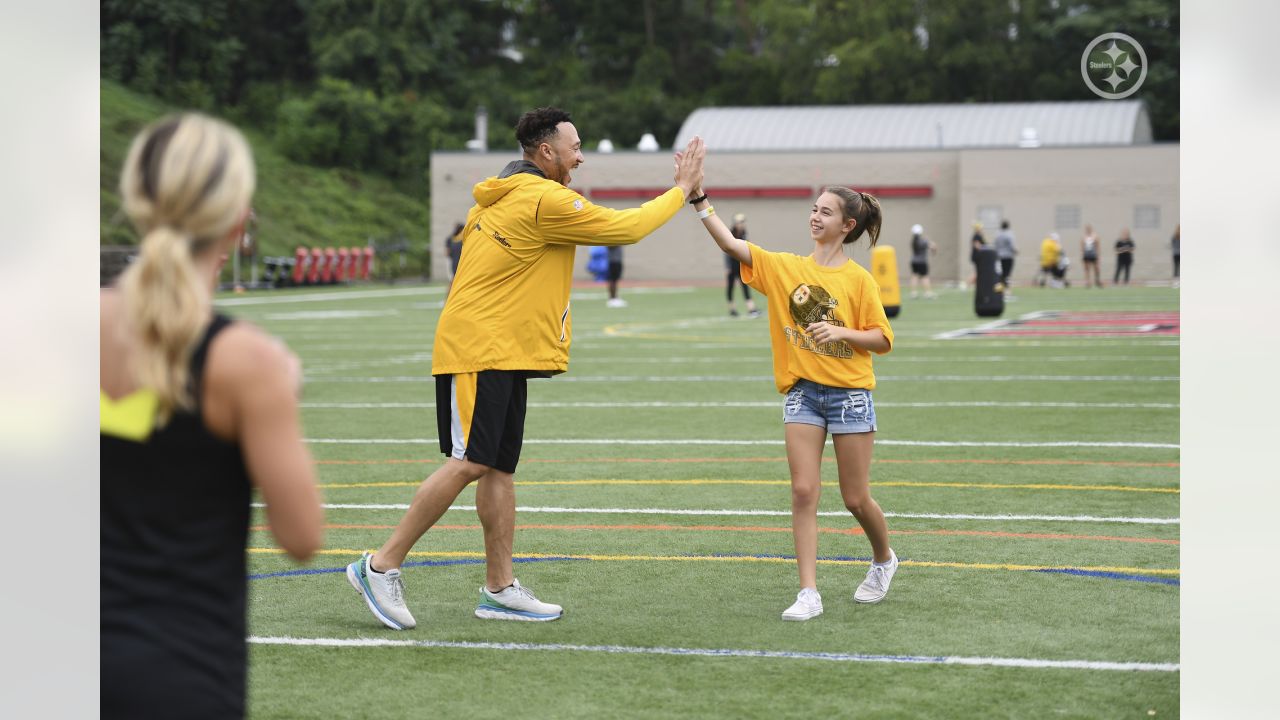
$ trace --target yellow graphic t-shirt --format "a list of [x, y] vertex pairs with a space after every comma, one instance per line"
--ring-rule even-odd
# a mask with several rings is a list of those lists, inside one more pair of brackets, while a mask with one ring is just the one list
[[833, 387], [875, 389], [871, 353], [841, 341], [818, 343], [805, 331], [810, 323], [824, 321], [834, 325], [861, 330], [880, 328], [892, 348], [894, 336], [884, 311], [878, 286], [868, 271], [850, 260], [838, 267], [821, 267], [810, 257], [765, 250], [749, 242], [752, 264], [742, 266], [743, 281], [767, 296], [775, 381], [779, 392], [785, 393], [801, 378]]

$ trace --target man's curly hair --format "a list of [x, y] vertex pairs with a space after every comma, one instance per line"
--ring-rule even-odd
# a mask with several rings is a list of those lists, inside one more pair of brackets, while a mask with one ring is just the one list
[[571, 117], [569, 113], [555, 107], [543, 107], [526, 112], [519, 120], [515, 129], [516, 138], [525, 153], [533, 153], [540, 144], [558, 133], [557, 127], [560, 122], [571, 122]]

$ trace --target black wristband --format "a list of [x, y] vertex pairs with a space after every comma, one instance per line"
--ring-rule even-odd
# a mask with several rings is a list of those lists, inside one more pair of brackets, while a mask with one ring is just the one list
[[704, 193], [704, 194], [699, 197], [689, 200], [689, 205], [694, 205], [700, 202], [706, 201], [708, 199], [708, 195]]

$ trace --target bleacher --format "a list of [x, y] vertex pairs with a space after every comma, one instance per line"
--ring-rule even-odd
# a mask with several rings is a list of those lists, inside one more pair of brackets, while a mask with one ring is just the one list
[[[221, 285], [221, 290], [266, 289], [309, 286], [329, 286], [371, 281], [392, 282], [406, 272], [411, 245], [403, 234], [387, 238], [369, 238], [365, 246], [341, 247], [297, 247], [292, 256], [263, 256], [245, 255], [229, 259], [227, 264], [232, 277]], [[139, 253], [138, 246], [100, 246], [100, 278], [102, 287], [109, 286]]]

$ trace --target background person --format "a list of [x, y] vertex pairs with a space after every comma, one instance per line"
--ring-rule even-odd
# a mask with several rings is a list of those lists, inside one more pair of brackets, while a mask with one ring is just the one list
[[923, 228], [919, 223], [912, 227], [911, 254], [911, 298], [918, 297], [918, 285], [923, 286], [925, 299], [931, 299], [936, 298], [936, 294], [932, 292], [929, 276], [929, 256], [937, 253], [937, 245], [923, 235]]
[[1130, 235], [1129, 228], [1124, 228], [1115, 244], [1116, 264], [1115, 276], [1113, 280], [1113, 285], [1119, 285], [1123, 274], [1123, 284], [1128, 285], [1134, 256], [1135, 244]]
[[823, 613], [822, 599], [816, 588], [817, 508], [821, 490], [821, 462], [827, 434], [832, 433], [842, 498], [871, 543], [874, 559], [863, 583], [855, 590], [854, 601], [872, 603], [884, 599], [899, 562], [890, 545], [883, 511], [870, 494], [869, 472], [876, 422], [872, 391], [876, 387], [870, 353], [888, 353], [894, 337], [881, 303], [879, 289], [869, 272], [847, 258], [842, 249], [866, 232], [873, 247], [881, 228], [881, 208], [875, 197], [843, 187], [828, 187], [818, 196], [809, 214], [809, 232], [815, 247], [809, 256], [770, 252], [733, 236], [717, 216], [705, 196], [695, 206], [705, 228], [723, 251], [742, 262], [744, 280], [767, 296], [776, 387], [784, 396], [784, 434], [792, 486], [792, 522], [800, 586], [795, 602], [782, 613], [783, 620], [804, 621]]
[[294, 560], [305, 561], [321, 546], [323, 518], [311, 458], [302, 440], [298, 421], [299, 361], [281, 343], [248, 324], [213, 313], [211, 301], [223, 260], [242, 236], [255, 184], [254, 162], [243, 136], [229, 125], [198, 114], [170, 116], [144, 129], [131, 143], [119, 186], [124, 209], [141, 236], [141, 253], [113, 286], [101, 292], [100, 338], [101, 716], [119, 718], [155, 717], [210, 718], [242, 717], [245, 711], [247, 578], [245, 552], [253, 488], [260, 490], [273, 538]]
[[1048, 286], [1057, 288], [1062, 287], [1061, 279], [1064, 273], [1061, 262], [1063, 256], [1061, 244], [1057, 233], [1051, 233], [1041, 242], [1040, 267], [1036, 282], [1041, 286]]
[[1007, 219], [1001, 221], [1001, 228], [994, 241], [994, 245], [1000, 265], [1001, 281], [1005, 288], [1005, 293], [1009, 292], [1011, 274], [1017, 253], [1014, 234], [1010, 228], [1010, 223]]
[[[740, 262], [726, 253], [725, 259], [727, 278], [727, 286], [726, 293], [729, 315], [736, 318], [739, 314], [735, 306], [733, 297], [735, 286], [740, 286], [749, 317], [755, 318], [761, 315], [752, 298], [749, 287], [742, 280]], [[733, 218], [734, 225], [729, 229], [735, 238], [747, 240], [746, 215], [738, 212]]]
[[456, 223], [454, 228], [450, 235], [445, 241], [446, 249], [449, 259], [449, 275], [446, 283], [445, 298], [447, 299], [449, 293], [452, 287], [453, 280], [456, 275], [461, 256], [464, 233], [464, 223]]
[[1180, 275], [1180, 224], [1177, 224], [1170, 241], [1170, 245], [1172, 254], [1173, 272], [1173, 286], [1178, 288]]
[[618, 296], [618, 284], [623, 272], [623, 247], [619, 245], [612, 245], [607, 248], [607, 254], [608, 262], [606, 276], [609, 298], [606, 303], [607, 307], [614, 308], [627, 307], [627, 302]]
[[979, 251], [987, 246], [983, 231], [983, 226], [981, 222], [975, 221], [972, 226], [973, 232], [971, 239], [971, 264], [973, 267], [973, 272], [968, 283], [969, 287], [976, 287], [977, 271], [977, 266], [979, 258]]
[[1102, 289], [1098, 262], [1100, 242], [1099, 238], [1090, 225], [1086, 225], [1081, 243], [1083, 263], [1087, 289], [1092, 285]]
[[623, 245], [637, 242], [671, 219], [702, 180], [703, 142], [696, 136], [676, 159], [673, 187], [639, 208], [621, 211], [594, 205], [569, 188], [571, 172], [584, 162], [579, 135], [568, 113], [552, 106], [528, 111], [518, 121], [515, 134], [524, 155], [472, 189], [476, 202], [466, 218], [468, 265], [460, 266], [453, 293], [439, 318], [432, 353], [432, 373], [436, 380], [437, 425], [445, 463], [422, 482], [395, 530], [375, 553], [367, 553], [347, 567], [347, 576], [377, 620], [395, 630], [414, 628], [417, 622], [405, 603], [401, 567], [415, 543], [434, 525], [468, 484], [476, 482], [476, 505], [484, 536], [486, 576], [475, 615], [482, 619], [548, 621], [561, 618], [562, 606], [543, 602], [513, 576], [512, 559], [515, 513], [514, 475], [522, 449], [528, 378], [556, 375], [567, 370], [572, 330], [569, 302], [576, 245]]

